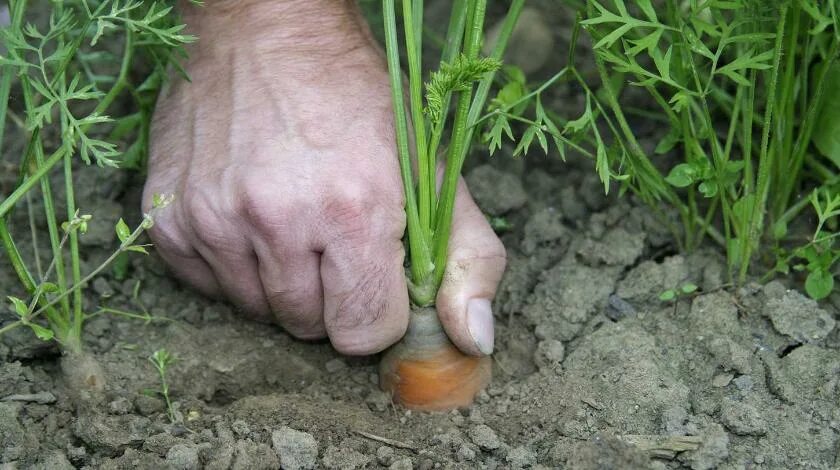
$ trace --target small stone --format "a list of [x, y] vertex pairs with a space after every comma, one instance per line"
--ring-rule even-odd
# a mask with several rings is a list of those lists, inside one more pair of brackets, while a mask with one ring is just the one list
[[105, 298], [110, 297], [114, 295], [114, 290], [105, 278], [101, 277], [97, 277], [94, 281], [92, 285], [94, 291], [102, 297]]
[[293, 429], [285, 426], [272, 433], [272, 441], [273, 447], [280, 461], [282, 468], [286, 470], [311, 469], [316, 467], [318, 454], [318, 445], [316, 440], [311, 434]]
[[417, 470], [430, 470], [436, 467], [435, 462], [428, 458], [424, 458], [419, 464], [417, 468]]
[[332, 470], [353, 470], [363, 468], [373, 459], [351, 448], [341, 448], [334, 446], [329, 446], [326, 450], [322, 459], [322, 463], [325, 468]]
[[380, 390], [374, 390], [366, 397], [365, 402], [372, 411], [377, 411], [381, 412], [385, 411], [390, 407], [391, 403], [391, 399], [390, 395]]
[[509, 451], [505, 459], [512, 469], [523, 469], [532, 466], [536, 460], [534, 453], [524, 446], [519, 446]]
[[721, 406], [721, 421], [725, 427], [735, 434], [742, 435], [764, 435], [767, 431], [767, 423], [758, 410], [750, 404], [731, 400], [724, 400]]
[[395, 453], [392, 447], [386, 446], [380, 446], [377, 450], [376, 454], [378, 463], [384, 466], [389, 466], [393, 461]]
[[714, 423], [701, 430], [699, 434], [703, 440], [703, 445], [697, 450], [680, 454], [678, 458], [689, 466], [693, 470], [710, 470], [719, 468], [720, 464], [729, 456], [729, 436], [720, 424]]
[[712, 386], [718, 388], [722, 388], [727, 386], [734, 378], [734, 374], [730, 373], [722, 373], [715, 376], [712, 380]]
[[634, 306], [622, 298], [615, 294], [611, 294], [608, 298], [608, 302], [606, 312], [607, 317], [612, 320], [617, 321], [623, 318], [634, 316], [637, 312]]
[[712, 338], [708, 344], [708, 350], [713, 355], [720, 366], [727, 371], [736, 371], [742, 374], [746, 374], [751, 373], [751, 352], [734, 341], [727, 338]]
[[177, 444], [170, 448], [166, 455], [166, 461], [172, 468], [180, 470], [191, 470], [200, 468], [200, 462], [197, 449], [193, 446], [182, 444]]
[[548, 339], [538, 343], [536, 352], [535, 353], [535, 361], [540, 368], [547, 367], [553, 367], [559, 365], [563, 360], [565, 356], [565, 349], [564, 345], [561, 341], [554, 339]]
[[250, 425], [249, 427], [248, 423], [242, 420], [237, 420], [232, 423], [231, 428], [235, 435], [240, 438], [244, 438], [248, 436], [251, 432]]
[[476, 456], [476, 451], [467, 444], [463, 443], [459, 448], [456, 454], [456, 458], [460, 461], [464, 462], [468, 462], [474, 460]]
[[413, 464], [411, 459], [407, 457], [404, 457], [392, 463], [389, 467], [389, 469], [394, 470], [413, 470]]
[[141, 394], [135, 398], [134, 405], [139, 413], [144, 416], [150, 416], [162, 412], [164, 409], [164, 405], [163, 401], [155, 397]]
[[742, 375], [734, 379], [734, 383], [737, 388], [743, 392], [747, 392], [752, 390], [754, 385], [751, 376], [746, 375]]
[[325, 364], [326, 371], [330, 373], [335, 373], [342, 370], [347, 369], [347, 366], [343, 359], [336, 358], [329, 361]]
[[120, 397], [109, 403], [108, 407], [111, 414], [120, 415], [128, 414], [133, 410], [134, 406], [126, 397]]
[[469, 436], [473, 443], [485, 450], [493, 450], [497, 449], [501, 446], [501, 442], [495, 432], [488, 425], [480, 424], [470, 428], [469, 432]]
[[161, 432], [150, 436], [143, 442], [142, 450], [154, 453], [162, 457], [165, 457], [169, 449], [178, 444], [186, 444], [187, 442], [183, 439], [174, 436], [168, 432]]
[[83, 466], [89, 460], [89, 456], [87, 453], [87, 449], [83, 446], [76, 447], [68, 446], [67, 451], [67, 455], [70, 460], [74, 464], [79, 467]]
[[230, 466], [231, 470], [271, 470], [280, 468], [280, 463], [274, 451], [267, 444], [256, 443], [249, 440], [240, 440], [235, 443], [234, 450], [233, 460]]
[[[31, 467], [29, 467], [35, 469], [56, 470], [72, 470], [75, 468], [71, 463], [63, 452], [57, 450], [47, 454], [40, 463], [40, 465]], [[5, 468], [2, 464], [0, 468]]]

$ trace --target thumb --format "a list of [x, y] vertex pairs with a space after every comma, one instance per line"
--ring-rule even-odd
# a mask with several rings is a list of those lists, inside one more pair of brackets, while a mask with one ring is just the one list
[[479, 356], [492, 354], [494, 344], [494, 320], [491, 303], [505, 268], [506, 262], [505, 248], [472, 198], [462, 177], [459, 181], [453, 215], [453, 223], [448, 250], [448, 259], [444, 276], [436, 300], [439, 317], [448, 336], [458, 348], [466, 353]]

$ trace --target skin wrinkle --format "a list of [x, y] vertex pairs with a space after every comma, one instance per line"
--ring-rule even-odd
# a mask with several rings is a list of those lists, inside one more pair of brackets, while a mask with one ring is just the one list
[[[337, 306], [335, 318], [327, 319], [329, 329], [354, 329], [373, 325], [379, 322], [388, 310], [387, 302], [384, 297], [376, 295], [386, 287], [383, 274], [388, 271], [382, 266], [372, 265], [363, 268], [352, 288], [346, 291], [338, 293], [333, 297], [340, 299]], [[374, 302], [378, 298], [380, 302]]]

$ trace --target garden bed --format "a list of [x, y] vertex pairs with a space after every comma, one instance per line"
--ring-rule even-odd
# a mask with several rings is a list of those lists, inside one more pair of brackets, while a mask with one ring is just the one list
[[[3, 338], [0, 372], [0, 445], [3, 463], [85, 466], [93, 468], [198, 468], [276, 468], [279, 457], [295, 454], [329, 468], [358, 468], [396, 465], [418, 468], [514, 468], [530, 466], [581, 468], [835, 468], [839, 425], [840, 339], [834, 325], [835, 307], [830, 303], [818, 304], [776, 282], [737, 289], [726, 288], [721, 254], [705, 249], [687, 257], [674, 254], [667, 236], [643, 207], [601, 196], [599, 184], [586, 168], [496, 159], [505, 169], [482, 164], [467, 175], [480, 206], [506, 216], [514, 229], [502, 235], [509, 253], [509, 268], [497, 300], [497, 347], [492, 384], [471, 409], [438, 414], [414, 413], [394, 407], [377, 386], [376, 358], [341, 358], [326, 344], [295, 341], [278, 328], [246, 321], [223, 303], [209, 301], [185, 289], [167, 274], [156, 256], [133, 259], [124, 282], [107, 275], [87, 290], [89, 306], [105, 304], [162, 318], [149, 323], [103, 315], [88, 323], [85, 346], [101, 361], [110, 380], [103, 403], [80, 404], [64, 386], [53, 350], [22, 331]], [[82, 175], [100, 190], [86, 194], [86, 207], [113, 207], [110, 217], [137, 216], [137, 182], [105, 192], [94, 180], [108, 178], [99, 169], [87, 169]], [[178, 358], [168, 372], [171, 394], [183, 424], [169, 424], [162, 399], [147, 391], [159, 388], [156, 372], [146, 357], [163, 346]], [[659, 299], [660, 293], [690, 282], [700, 289], [668, 303]], [[0, 273], [0, 291], [15, 285], [10, 272]], [[99, 221], [104, 231], [114, 223], [103, 212]], [[317, 455], [305, 453], [315, 439]], [[99, 243], [109, 244], [110, 230]]]
[[[279, 468], [443, 468], [693, 468], [831, 469], [840, 466], [840, 335], [836, 326], [838, 294], [818, 304], [778, 281], [734, 287], [728, 284], [724, 255], [718, 246], [707, 245], [688, 255], [678, 255], [673, 239], [647, 207], [629, 197], [607, 197], [590, 161], [570, 157], [569, 164], [533, 150], [526, 158], [512, 159], [513, 148], [504, 147], [490, 160], [475, 154], [466, 177], [481, 209], [507, 222], [501, 235], [508, 251], [508, 269], [495, 303], [497, 330], [493, 381], [472, 408], [444, 413], [415, 413], [396, 407], [377, 385], [377, 358], [342, 358], [325, 342], [300, 342], [276, 327], [246, 320], [225, 303], [208, 300], [178, 284], [154, 253], [119, 264], [85, 289], [86, 312], [102, 306], [149, 315], [150, 322], [104, 314], [86, 322], [83, 346], [101, 362], [109, 381], [101, 399], [81, 399], [65, 385], [58, 361], [59, 350], [20, 328], [0, 338], [0, 467], [19, 468]], [[142, 179], [124, 172], [81, 166], [78, 171], [78, 206], [96, 214], [81, 242], [86, 249], [82, 272], [88, 272], [114, 251], [113, 228], [120, 216], [137, 223]], [[177, 421], [170, 423], [156, 370], [147, 357], [164, 347], [177, 359], [166, 372]], [[581, 109], [584, 97], [562, 86], [550, 91], [554, 109]], [[530, 20], [552, 22], [557, 50], [565, 50], [571, 19], [556, 14]], [[23, 295], [4, 257], [0, 257], [0, 292]], [[635, 123], [645, 149], [657, 145], [656, 125]], [[28, 230], [25, 209], [12, 219], [17, 230]], [[540, 72], [549, 73], [560, 65], [550, 62]], [[13, 187], [0, 173], [0, 188]], [[673, 300], [660, 299], [670, 289]]]

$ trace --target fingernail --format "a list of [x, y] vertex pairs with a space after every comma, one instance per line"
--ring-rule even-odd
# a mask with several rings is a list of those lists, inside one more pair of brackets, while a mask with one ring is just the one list
[[467, 309], [467, 324], [469, 332], [476, 346], [480, 352], [486, 355], [492, 354], [494, 347], [494, 319], [492, 311], [491, 303], [488, 299], [474, 298], [468, 302]]

